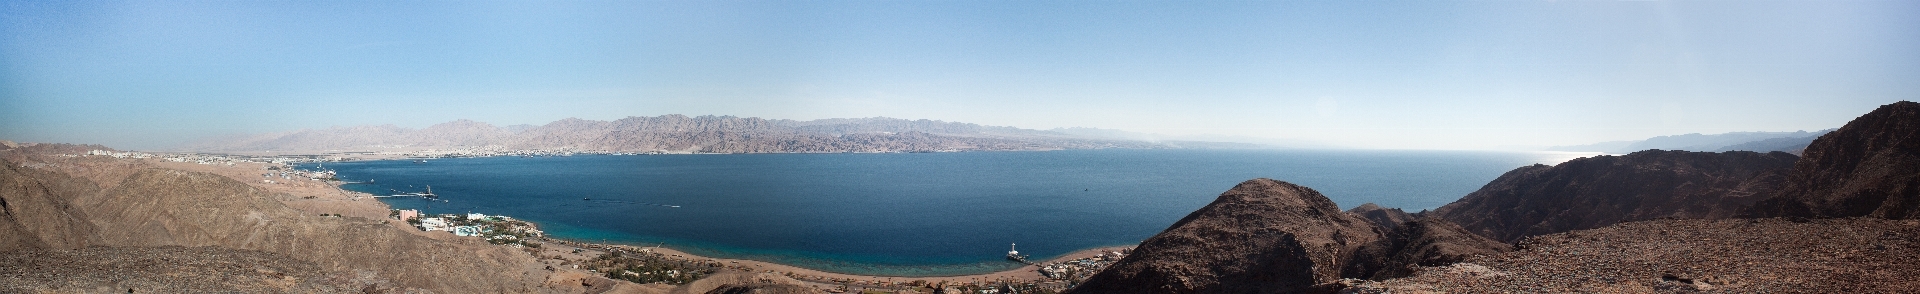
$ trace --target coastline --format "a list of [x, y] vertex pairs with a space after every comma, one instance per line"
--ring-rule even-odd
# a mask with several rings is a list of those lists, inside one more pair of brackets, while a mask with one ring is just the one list
[[717, 258], [697, 255], [670, 248], [595, 243], [543, 237], [542, 241], [547, 244], [565, 246], [589, 251], [606, 252], [613, 249], [625, 252], [654, 253], [673, 259], [724, 264], [725, 268], [747, 272], [779, 274], [809, 283], [827, 285], [845, 285], [861, 287], [889, 287], [904, 286], [915, 281], [921, 281], [928, 284], [1042, 283], [1054, 281], [1040, 274], [1040, 265], [1080, 259], [1094, 258], [1109, 252], [1127, 252], [1137, 246], [1110, 246], [1077, 250], [1061, 256], [1012, 269], [988, 273], [948, 276], [889, 276], [840, 273], [772, 262], [746, 259]]
[[[595, 254], [564, 254], [583, 260], [614, 250], [630, 253], [656, 253], [669, 259], [720, 264], [724, 268], [743, 272], [780, 274], [818, 287], [831, 288], [903, 288], [916, 281], [929, 285], [1056, 284], [1062, 287], [1068, 282], [1064, 279], [1050, 279], [1040, 272], [1042, 265], [1082, 259], [1092, 259], [1111, 252], [1129, 252], [1135, 245], [1109, 246], [1081, 249], [1059, 256], [1010, 269], [986, 273], [946, 276], [896, 276], [842, 273], [768, 261], [702, 256], [671, 248], [600, 243], [543, 236], [534, 240], [548, 245], [541, 251], [559, 253], [577, 248], [586, 251], [599, 252]], [[343, 188], [346, 182], [324, 182], [321, 188], [347, 199], [332, 199], [335, 204], [353, 207], [333, 207], [358, 212], [349, 215], [373, 218], [385, 218], [385, 212], [392, 207], [368, 195]], [[437, 239], [456, 239], [469, 237], [458, 237], [446, 232], [418, 230], [397, 220], [394, 225], [403, 227], [413, 233]], [[393, 160], [397, 158], [357, 158], [357, 160]], [[283, 199], [283, 202], [307, 202], [312, 200]], [[514, 218], [538, 226], [538, 222]], [[299, 164], [287, 164], [291, 167]]]

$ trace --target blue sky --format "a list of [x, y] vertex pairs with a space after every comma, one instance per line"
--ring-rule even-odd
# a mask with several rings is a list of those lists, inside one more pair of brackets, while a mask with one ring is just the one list
[[371, 124], [417, 127], [463, 118], [503, 125], [540, 124], [568, 117], [608, 120], [631, 116], [714, 114], [786, 119], [888, 116], [1034, 128], [1092, 127], [1177, 135], [1210, 135], [1315, 141], [1362, 148], [1463, 149], [1580, 144], [1688, 133], [1813, 130], [1837, 127], [1881, 104], [1916, 99], [1920, 87], [1920, 1], [606, 1], [553, 3], [500, 1], [147, 1], [126, 2], [10, 1], [0, 4], [0, 140], [97, 143], [124, 148], [158, 148], [206, 136]]

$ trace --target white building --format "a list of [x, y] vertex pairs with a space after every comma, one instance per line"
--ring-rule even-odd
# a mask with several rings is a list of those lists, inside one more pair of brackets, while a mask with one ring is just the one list
[[420, 218], [420, 224], [423, 230], [430, 231], [446, 231], [451, 229], [448, 223], [442, 218], [436, 217], [429, 218]]
[[479, 236], [481, 232], [480, 228], [476, 226], [457, 226], [459, 227], [454, 227], [450, 230], [457, 236], [467, 237], [470, 236]]

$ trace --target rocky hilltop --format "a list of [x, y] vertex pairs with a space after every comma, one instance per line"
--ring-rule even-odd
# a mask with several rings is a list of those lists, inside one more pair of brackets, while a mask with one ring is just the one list
[[[1647, 150], [1621, 156], [1580, 158], [1553, 166], [1539, 165], [1516, 168], [1456, 202], [1427, 213], [1410, 214], [1368, 204], [1345, 213], [1334, 213], [1332, 204], [1310, 189], [1264, 179], [1246, 182], [1144, 243], [1132, 254], [1083, 284], [1075, 293], [1289, 293], [1312, 292], [1370, 293], [1763, 292], [1810, 293], [1840, 292], [1905, 293], [1920, 288], [1907, 277], [1920, 274], [1920, 221], [1912, 220], [1920, 203], [1920, 117], [1920, 104], [1905, 101], [1884, 106], [1807, 145], [1804, 158], [1781, 152], [1702, 152]], [[1338, 275], [1327, 275], [1330, 267], [1343, 268]], [[1362, 221], [1373, 229], [1355, 228]]]
[[611, 121], [602, 121], [568, 118], [540, 126], [504, 128], [468, 120], [444, 123], [417, 130], [388, 125], [343, 127], [214, 139], [186, 146], [185, 150], [213, 152], [269, 151], [378, 150], [401, 148], [484, 148], [570, 150], [622, 152], [764, 153], [847, 152], [897, 152], [1119, 148], [1170, 148], [1174, 146], [1140, 141], [1086, 137], [1065, 133], [953, 122], [885, 118], [829, 119], [807, 121], [773, 120], [727, 116], [701, 116], [666, 115], [653, 117], [632, 117]]
[[1164, 231], [1144, 241], [1128, 256], [1074, 289], [1074, 293], [1297, 293], [1310, 290], [1316, 285], [1339, 279], [1342, 266], [1359, 247], [1377, 239], [1385, 233], [1367, 220], [1343, 213], [1330, 199], [1309, 188], [1270, 179], [1254, 179], [1242, 183], [1222, 194], [1213, 202], [1188, 215]]
[[1073, 289], [1074, 293], [1284, 293], [1323, 292], [1338, 289], [1340, 279], [1404, 276], [1415, 266], [1447, 264], [1473, 255], [1507, 252], [1507, 245], [1470, 233], [1440, 219], [1421, 218], [1396, 210], [1369, 204], [1344, 213], [1329, 199], [1313, 189], [1270, 179], [1253, 179], [1240, 184], [1219, 196], [1215, 201], [1180, 220], [1166, 230], [1142, 242], [1132, 254]]
[[1740, 151], [1720, 153], [1680, 151], [1645, 150], [1622, 156], [1600, 156], [1576, 159], [1553, 166], [1533, 165], [1509, 171], [1478, 190], [1433, 211], [1433, 215], [1456, 223], [1470, 231], [1504, 242], [1512, 242], [1528, 236], [1602, 227], [1621, 222], [1662, 218], [1729, 218], [1762, 198], [1759, 194], [1774, 190], [1784, 179], [1781, 175], [1798, 157], [1783, 152], [1759, 153]]
[[1805, 158], [1794, 165], [1787, 186], [1778, 190], [1774, 197], [1753, 210], [1755, 216], [1844, 217], [1867, 217], [1897, 219], [1920, 218], [1920, 103], [1903, 101], [1883, 106], [1850, 122], [1841, 128], [1816, 140], [1806, 148]]

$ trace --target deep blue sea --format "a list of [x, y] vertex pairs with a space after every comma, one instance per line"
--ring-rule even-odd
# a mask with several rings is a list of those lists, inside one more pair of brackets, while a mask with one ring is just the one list
[[381, 200], [399, 209], [421, 209], [429, 213], [478, 213], [506, 215], [540, 224], [553, 237], [586, 241], [665, 246], [704, 256], [762, 260], [834, 272], [894, 276], [942, 276], [994, 272], [1019, 266], [1002, 259], [1010, 243], [1018, 243], [1020, 251], [1041, 260], [1092, 247], [1138, 244], [1243, 180], [1266, 177], [1316, 188], [1345, 209], [1369, 202], [1414, 211], [1438, 207], [1469, 193], [1508, 170], [1534, 163], [1554, 164], [1587, 154], [1518, 152], [1433, 151], [1171, 150], [1073, 150], [1069, 151], [854, 154], [605, 155], [558, 157], [506, 157], [435, 159], [421, 164], [406, 160], [327, 163], [321, 168], [336, 170], [342, 179], [374, 183], [344, 185], [346, 189], [380, 195], [419, 191], [429, 185], [445, 202], [389, 197]]

